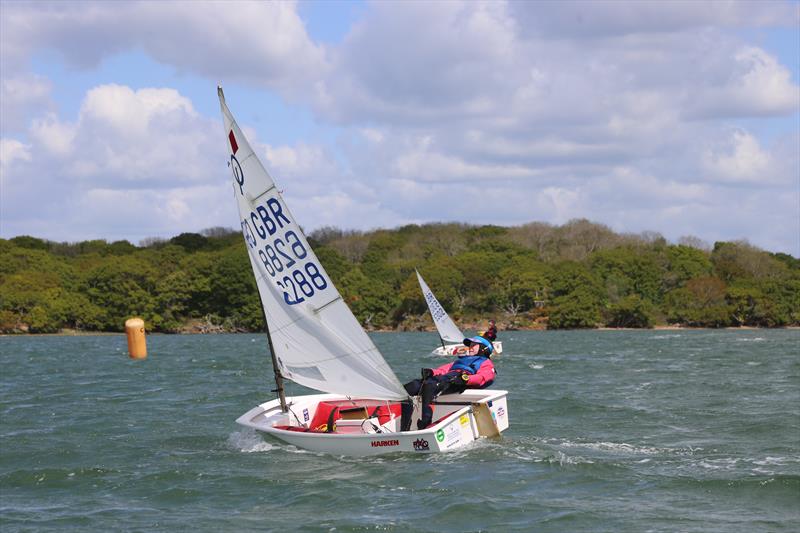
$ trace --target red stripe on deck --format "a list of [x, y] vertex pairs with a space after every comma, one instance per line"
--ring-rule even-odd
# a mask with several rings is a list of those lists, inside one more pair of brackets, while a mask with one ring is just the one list
[[233, 155], [234, 154], [235, 155], [238, 150], [238, 145], [235, 138], [233, 131], [231, 130], [229, 134], [229, 139]]

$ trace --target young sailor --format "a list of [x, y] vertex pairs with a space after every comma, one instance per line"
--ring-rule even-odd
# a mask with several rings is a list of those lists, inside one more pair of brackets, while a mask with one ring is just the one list
[[[496, 373], [494, 366], [491, 360], [493, 349], [491, 342], [483, 337], [464, 338], [463, 344], [470, 349], [467, 354], [459, 356], [452, 362], [441, 366], [435, 369], [423, 368], [421, 379], [416, 379], [403, 385], [410, 396], [422, 395], [422, 415], [417, 424], [417, 429], [423, 429], [431, 424], [433, 415], [431, 401], [442, 393], [460, 393], [469, 388], [486, 388], [493, 383]], [[402, 404], [401, 418], [401, 432], [410, 430], [412, 420], [413, 406], [412, 402], [406, 402]]]
[[480, 336], [485, 338], [492, 342], [496, 340], [497, 336], [497, 329], [494, 320], [489, 320], [489, 326], [486, 331], [479, 333]]

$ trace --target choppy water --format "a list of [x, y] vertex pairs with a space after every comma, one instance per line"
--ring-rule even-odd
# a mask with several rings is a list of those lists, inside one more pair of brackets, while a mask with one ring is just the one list
[[[465, 450], [443, 455], [393, 455], [363, 460], [308, 453], [262, 437], [233, 423], [236, 417], [271, 396], [271, 372], [262, 335], [150, 336], [148, 361], [129, 361], [123, 337], [0, 337], [0, 528], [3, 532], [52, 530], [137, 531], [501, 531], [800, 531], [800, 331], [748, 331], [663, 331], [501, 332], [506, 352], [497, 359], [498, 388], [508, 389], [511, 427], [500, 440], [479, 442]], [[446, 359], [425, 354], [437, 344], [434, 334], [374, 334], [374, 339], [402, 380]]]

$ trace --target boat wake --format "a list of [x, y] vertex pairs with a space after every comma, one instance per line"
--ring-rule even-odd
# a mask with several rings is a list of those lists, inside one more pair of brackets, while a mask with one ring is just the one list
[[258, 433], [253, 430], [234, 431], [228, 438], [227, 443], [229, 447], [235, 450], [246, 453], [263, 452], [270, 451], [278, 447], [266, 442]]

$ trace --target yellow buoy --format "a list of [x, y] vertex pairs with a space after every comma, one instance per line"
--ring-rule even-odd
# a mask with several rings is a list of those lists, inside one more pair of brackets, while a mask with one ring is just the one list
[[130, 318], [125, 323], [125, 327], [129, 352], [129, 356], [134, 359], [143, 359], [147, 357], [145, 334], [145, 322], [140, 318]]

